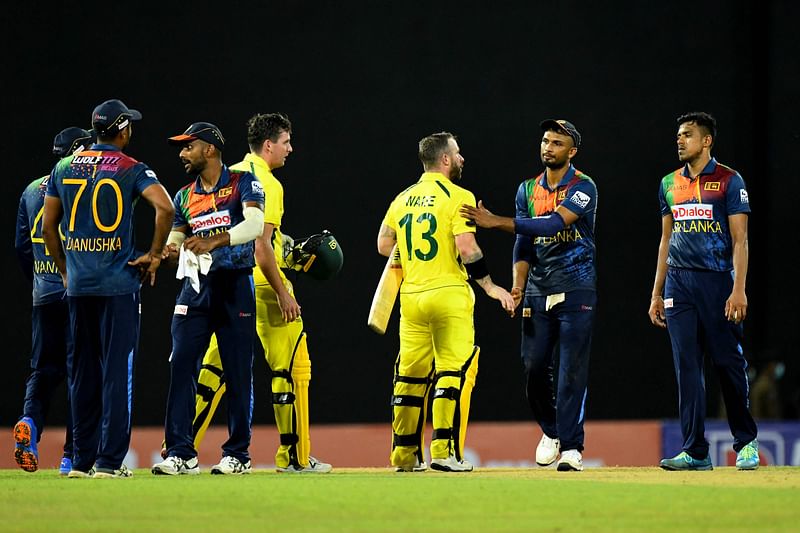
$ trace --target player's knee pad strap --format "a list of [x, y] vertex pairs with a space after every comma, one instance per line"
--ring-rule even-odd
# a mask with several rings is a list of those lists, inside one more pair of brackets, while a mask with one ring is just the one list
[[418, 433], [407, 435], [401, 435], [394, 433], [393, 436], [393, 446], [420, 446], [420, 434]]
[[290, 392], [280, 392], [272, 394], [272, 404], [283, 405], [293, 404], [295, 400], [295, 395]]
[[460, 389], [455, 387], [449, 387], [445, 388], [439, 388], [435, 389], [433, 397], [434, 400], [440, 399], [457, 400], [460, 398]]
[[280, 434], [280, 445], [290, 446], [294, 445], [298, 443], [299, 439], [298, 435], [294, 433], [288, 433], [284, 434]]
[[408, 395], [393, 395], [391, 399], [391, 406], [396, 407], [423, 407], [424, 401], [424, 397]]
[[452, 428], [439, 428], [433, 430], [432, 436], [432, 440], [444, 439], [448, 440], [452, 438], [454, 433]]

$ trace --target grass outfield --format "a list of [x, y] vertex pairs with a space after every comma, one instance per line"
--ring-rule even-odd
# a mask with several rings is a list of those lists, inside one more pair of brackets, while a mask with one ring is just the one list
[[397, 474], [386, 469], [339, 468], [326, 475], [292, 475], [259, 470], [248, 476], [211, 476], [206, 471], [198, 476], [152, 476], [147, 469], [137, 469], [132, 479], [63, 479], [52, 469], [31, 474], [18, 470], [0, 470], [0, 524], [3, 531], [274, 531], [282, 533], [292, 531], [479, 531], [483, 532], [549, 530], [554, 531], [723, 531], [744, 530], [775, 531], [800, 530], [800, 467], [766, 467], [745, 473], [726, 466], [708, 472], [668, 472], [655, 468], [594, 468], [579, 472], [558, 472], [552, 469], [481, 468], [472, 473], [448, 474], [434, 472]]

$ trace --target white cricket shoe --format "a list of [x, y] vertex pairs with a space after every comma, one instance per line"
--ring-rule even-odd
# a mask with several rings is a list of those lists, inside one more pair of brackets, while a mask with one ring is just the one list
[[215, 465], [211, 468], [210, 473], [214, 475], [237, 475], [248, 474], [252, 473], [251, 464], [249, 460], [245, 463], [243, 463], [237, 458], [230, 456], [223, 456], [219, 464]]
[[276, 472], [287, 473], [302, 473], [306, 474], [321, 473], [328, 473], [332, 471], [332, 465], [318, 460], [312, 456], [309, 456], [309, 464], [307, 467], [297, 466], [291, 464], [286, 467], [276, 467]]
[[125, 464], [122, 464], [119, 469], [112, 470], [108, 469], [96, 469], [93, 477], [97, 479], [104, 478], [124, 478], [133, 477], [133, 471], [128, 468]]
[[582, 454], [578, 451], [574, 449], [563, 451], [557, 465], [557, 471], [583, 471]]
[[458, 461], [454, 456], [450, 456], [447, 458], [435, 458], [431, 460], [431, 469], [446, 472], [469, 472], [473, 470], [473, 465], [465, 459]]
[[151, 472], [156, 475], [195, 475], [200, 473], [199, 465], [197, 457], [193, 457], [185, 460], [175, 456], [169, 456], [163, 461], [152, 466]]
[[555, 462], [559, 455], [560, 447], [560, 443], [559, 439], [553, 439], [544, 434], [543, 435], [536, 449], [536, 463], [540, 466], [548, 466]]

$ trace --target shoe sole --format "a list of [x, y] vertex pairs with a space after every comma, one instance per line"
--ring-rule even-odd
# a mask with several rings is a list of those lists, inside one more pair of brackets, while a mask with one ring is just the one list
[[577, 468], [570, 464], [566, 463], [562, 463], [557, 466], [557, 471], [583, 471], [583, 467]]
[[34, 472], [38, 470], [38, 458], [31, 446], [31, 427], [27, 422], [19, 421], [14, 427], [14, 436], [16, 444], [14, 455], [17, 463], [22, 470], [29, 472]]
[[669, 471], [708, 471], [713, 470], [713, 465], [698, 467], [679, 468], [666, 465], [658, 465], [663, 469]]
[[190, 470], [186, 470], [175, 472], [170, 472], [159, 470], [161, 469], [152, 468], [150, 472], [154, 475], [167, 475], [171, 476], [182, 475], [196, 475], [200, 473], [199, 468]]
[[218, 470], [214, 470], [212, 469], [210, 473], [213, 475], [247, 475], [251, 473], [251, 470], [248, 470], [240, 472], [223, 472]]
[[460, 473], [467, 472], [471, 472], [474, 468], [464, 469], [453, 469], [447, 466], [441, 465], [435, 463], [431, 463], [430, 468], [433, 470], [444, 472]]
[[536, 461], [536, 464], [541, 467], [545, 467], [550, 466], [556, 462], [557, 459], [558, 458], [554, 459], [548, 463], [542, 463], [538, 461]]

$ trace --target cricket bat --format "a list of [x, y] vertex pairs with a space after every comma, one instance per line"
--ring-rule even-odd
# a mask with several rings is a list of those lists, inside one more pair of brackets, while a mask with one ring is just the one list
[[387, 328], [388, 322], [391, 316], [400, 286], [403, 279], [403, 274], [399, 251], [396, 244], [391, 252], [384, 268], [374, 295], [370, 309], [367, 322], [368, 326], [374, 331], [379, 334], [384, 334]]

